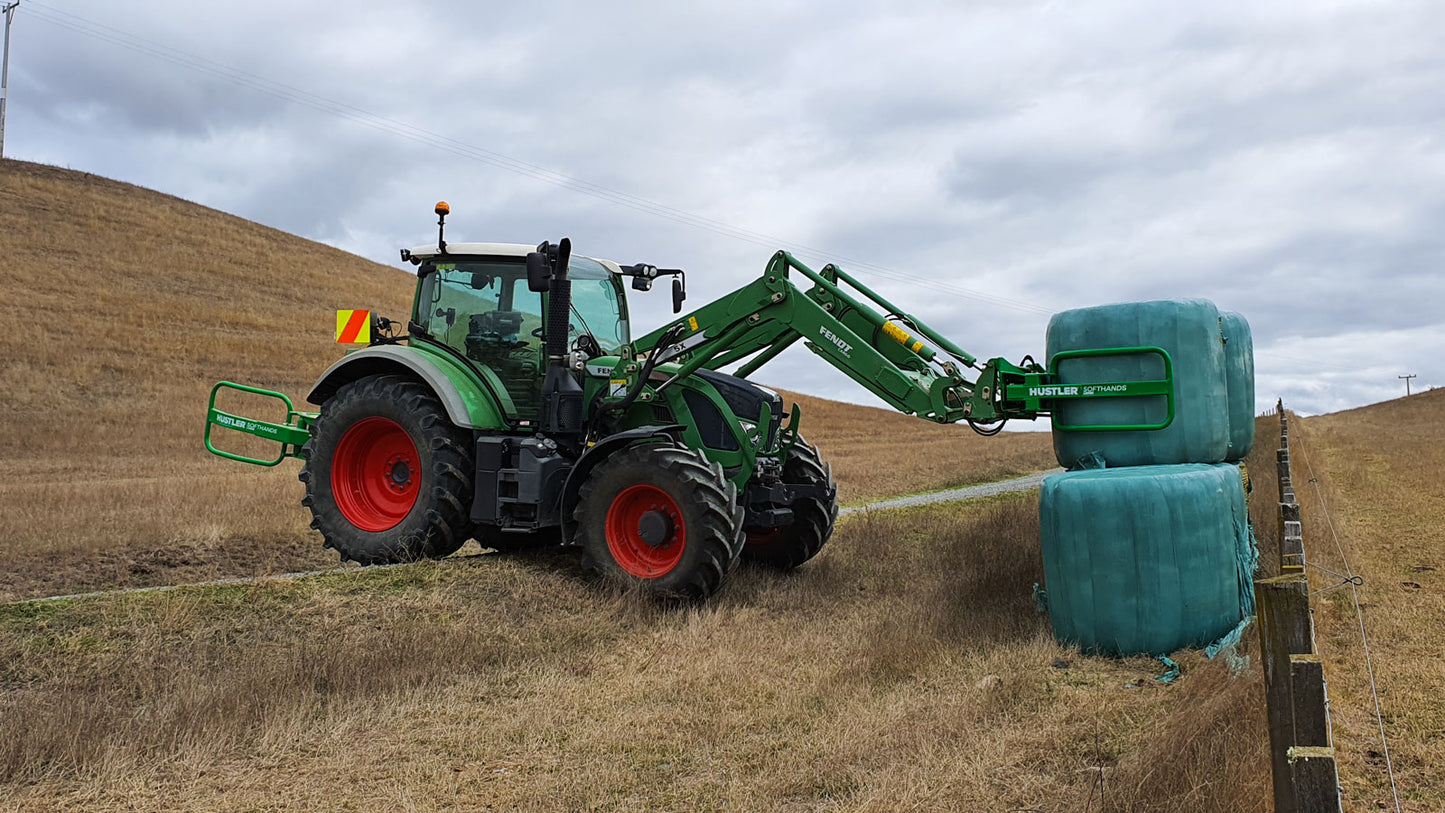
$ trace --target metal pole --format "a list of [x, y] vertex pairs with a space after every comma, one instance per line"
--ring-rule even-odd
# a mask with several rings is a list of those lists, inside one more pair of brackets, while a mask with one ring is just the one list
[[[1414, 373], [1413, 374], [1398, 376], [1396, 377], [1405, 380], [1407, 391], [1407, 397], [1410, 397], [1410, 379], [1417, 377]], [[3, 114], [0, 114], [0, 121], [3, 121]]]
[[20, 4], [20, 0], [16, 0], [2, 7], [5, 18], [3, 65], [0, 69], [0, 158], [4, 157], [4, 134], [6, 101], [8, 86], [8, 62], [11, 24], [15, 10]]

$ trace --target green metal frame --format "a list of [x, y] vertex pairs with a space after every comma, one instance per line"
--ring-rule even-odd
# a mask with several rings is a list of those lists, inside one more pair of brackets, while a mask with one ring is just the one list
[[[310, 427], [318, 413], [296, 411], [290, 398], [283, 393], [256, 387], [222, 381], [215, 385], [210, 394], [204, 439], [207, 450], [221, 457], [268, 467], [277, 465], [288, 457], [300, 458], [302, 448], [309, 438]], [[283, 402], [287, 410], [286, 424], [246, 418], [216, 408], [217, 393], [223, 389], [231, 389], [278, 399]], [[218, 426], [280, 443], [280, 452], [274, 460], [250, 457], [219, 449], [212, 443], [212, 426]]]
[[[1042, 375], [1034, 374], [1025, 375], [1025, 383], [1006, 385], [1004, 399], [1023, 403], [1024, 409], [1040, 412], [1059, 401], [1088, 398], [1113, 397], [1164, 397], [1166, 402], [1166, 417], [1160, 422], [1101, 426], [1062, 423], [1057, 416], [1057, 405], [1051, 411], [1053, 428], [1060, 431], [1073, 432], [1100, 431], [1151, 431], [1165, 428], [1173, 422], [1175, 415], [1175, 402], [1172, 359], [1165, 349], [1152, 346], [1085, 349], [1057, 352], [1050, 360], [1050, 372]], [[1073, 358], [1126, 356], [1128, 355], [1157, 355], [1163, 362], [1164, 378], [1156, 380], [1121, 381], [1102, 383], [1058, 384], [1060, 363]]]
[[[1048, 369], [1028, 360], [1017, 365], [997, 357], [982, 363], [916, 317], [904, 312], [834, 264], [815, 271], [781, 250], [772, 257], [762, 277], [728, 295], [675, 320], [633, 342], [633, 359], [655, 352], [678, 365], [671, 380], [685, 378], [697, 370], [741, 363], [735, 374], [747, 378], [797, 340], [896, 409], [941, 423], [965, 421], [988, 426], [1012, 418], [1032, 419], [1052, 415], [1061, 401], [1074, 398], [1162, 396], [1167, 400], [1167, 417], [1163, 422], [1144, 424], [1058, 425], [1059, 431], [1137, 431], [1162, 429], [1174, 420], [1173, 362], [1161, 347], [1130, 347], [1081, 350], [1056, 354]], [[1144, 381], [1066, 384], [1059, 382], [1058, 363], [1071, 357], [1155, 354], [1164, 359], [1164, 378]], [[678, 326], [686, 326], [682, 338], [670, 347], [658, 347], [661, 338]], [[795, 271], [814, 285], [804, 294], [788, 278]], [[629, 388], [655, 389], [651, 382], [638, 382], [628, 377]], [[618, 364], [617, 377], [636, 371], [635, 365]], [[972, 382], [961, 373], [965, 367], [979, 371]], [[604, 405], [622, 398], [604, 398]]]

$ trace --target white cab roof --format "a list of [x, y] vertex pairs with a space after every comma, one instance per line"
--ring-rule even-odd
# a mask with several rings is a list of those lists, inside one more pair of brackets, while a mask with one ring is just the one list
[[[474, 255], [524, 258], [528, 254], [536, 250], [536, 246], [532, 245], [505, 243], [462, 243], [449, 241], [446, 245], [448, 255]], [[424, 261], [440, 256], [436, 243], [412, 248], [410, 252], [411, 256]], [[619, 265], [614, 261], [598, 258], [592, 258], [614, 273], [622, 273]]]
[[[447, 242], [447, 254], [500, 256], [509, 257], [524, 257], [529, 253], [536, 250], [535, 246], [505, 243], [469, 243]], [[433, 258], [440, 253], [436, 244], [431, 244], [410, 249], [411, 255], [425, 260]]]

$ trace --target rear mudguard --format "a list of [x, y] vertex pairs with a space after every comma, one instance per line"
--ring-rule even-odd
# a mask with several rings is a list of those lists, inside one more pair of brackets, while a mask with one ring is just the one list
[[442, 403], [452, 424], [465, 429], [503, 431], [508, 427], [496, 394], [476, 374], [444, 355], [409, 346], [384, 345], [366, 348], [349, 354], [326, 370], [306, 397], [310, 403], [321, 405], [343, 385], [370, 375], [400, 375], [420, 381], [430, 388]]

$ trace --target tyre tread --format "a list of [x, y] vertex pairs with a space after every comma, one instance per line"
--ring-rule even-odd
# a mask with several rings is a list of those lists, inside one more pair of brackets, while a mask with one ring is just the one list
[[[471, 526], [469, 513], [474, 459], [460, 429], [450, 423], [439, 400], [423, 384], [401, 376], [380, 375], [366, 377], [342, 386], [324, 406], [302, 450], [304, 464], [297, 478], [306, 486], [302, 504], [313, 512], [310, 527], [321, 532], [324, 547], [337, 550], [343, 561], [355, 561], [364, 565], [387, 564], [448, 556], [465, 543]], [[428, 504], [415, 520], [409, 515], [389, 538], [355, 529], [341, 514], [330, 492], [329, 477], [318, 477], [315, 468], [321, 457], [334, 451], [333, 433], [338, 439], [346, 427], [331, 427], [332, 415], [349, 410], [366, 411], [369, 405], [398, 404], [412, 417], [423, 436], [418, 448], [425, 447], [431, 459], [430, 493], [417, 495]]]
[[661, 469], [685, 494], [684, 503], [701, 508], [687, 528], [687, 546], [699, 546], [690, 566], [683, 567], [689, 561], [686, 553], [680, 567], [655, 580], [634, 579], [660, 597], [693, 600], [706, 599], [718, 590], [735, 567], [742, 548], [742, 509], [737, 504], [736, 487], [725, 478], [721, 465], [710, 462], [697, 450], [660, 443], [637, 443], [620, 450], [594, 468], [580, 489], [575, 517], [582, 542], [584, 564], [592, 571], [610, 577], [625, 575], [612, 559], [607, 547], [604, 528], [607, 505], [596, 505], [598, 481], [616, 471]]

